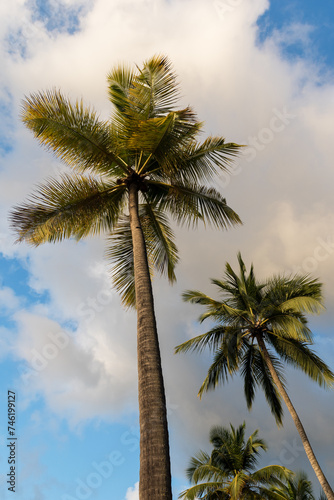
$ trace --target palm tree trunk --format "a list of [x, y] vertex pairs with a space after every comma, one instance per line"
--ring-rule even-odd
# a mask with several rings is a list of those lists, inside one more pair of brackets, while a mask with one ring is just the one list
[[146, 248], [138, 212], [138, 187], [133, 183], [129, 187], [129, 206], [130, 222], [133, 244], [135, 285], [136, 293], [137, 318], [138, 380], [139, 414], [140, 426], [140, 471], [139, 494], [140, 500], [172, 500], [169, 445], [166, 404], [156, 323], [154, 309], [152, 288], [148, 265]]
[[260, 335], [256, 336], [259, 346], [274, 382], [284, 401], [290, 413], [301, 438], [305, 451], [312, 467], [328, 500], [334, 500], [334, 493], [325, 476], [316, 458], [301, 421], [290, 399], [281, 382], [273, 365], [264, 341]]

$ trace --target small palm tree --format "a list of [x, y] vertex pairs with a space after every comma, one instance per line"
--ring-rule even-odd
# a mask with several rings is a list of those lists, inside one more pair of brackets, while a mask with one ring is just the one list
[[223, 382], [239, 371], [244, 379], [244, 390], [248, 408], [251, 408], [257, 385], [261, 387], [278, 424], [282, 424], [282, 412], [281, 398], [286, 403], [298, 431], [311, 464], [328, 499], [334, 500], [334, 494], [316, 458], [299, 417], [286, 391], [281, 360], [300, 369], [321, 386], [328, 387], [333, 384], [334, 375], [329, 368], [309, 347], [312, 342], [312, 333], [307, 326], [307, 320], [304, 313], [318, 313], [322, 308], [321, 283], [306, 276], [295, 276], [291, 277], [277, 276], [265, 282], [257, 282], [252, 265], [248, 275], [242, 257], [238, 254], [240, 271], [238, 276], [227, 262], [224, 280], [212, 280], [222, 295], [222, 300], [217, 301], [198, 291], [186, 291], [183, 296], [186, 301], [206, 306], [206, 311], [200, 318], [201, 322], [208, 317], [219, 323], [213, 329], [178, 346], [176, 352], [192, 350], [201, 351], [208, 345], [214, 352], [214, 360], [200, 389], [199, 395]]
[[166, 274], [171, 282], [175, 280], [175, 270], [178, 254], [169, 220], [170, 215], [177, 223], [196, 224], [198, 220], [206, 221], [221, 229], [240, 223], [239, 217], [228, 205], [219, 192], [208, 186], [220, 169], [227, 169], [240, 147], [233, 143], [226, 143], [222, 137], [209, 137], [200, 144], [196, 138], [202, 126], [190, 107], [179, 110], [174, 109], [179, 93], [175, 75], [166, 57], [154, 56], [135, 71], [120, 64], [108, 75], [109, 97], [115, 110], [110, 121], [102, 121], [92, 109], [84, 106], [82, 101], [72, 102], [57, 90], [38, 93], [31, 96], [23, 103], [23, 121], [41, 143], [71, 168], [72, 172], [50, 180], [39, 187], [29, 200], [12, 211], [11, 222], [21, 241], [36, 245], [71, 238], [78, 240], [90, 234], [107, 233], [110, 242], [108, 254], [114, 265], [113, 280], [126, 306], [137, 306], [138, 372], [140, 428], [140, 499], [166, 500], [171, 498], [170, 462], [165, 397], [151, 283], [153, 268]]
[[188, 478], [194, 485], [180, 494], [179, 498], [186, 500], [200, 499], [205, 500], [233, 500], [271, 498], [269, 487], [288, 479], [293, 472], [288, 469], [278, 465], [272, 465], [256, 470], [259, 452], [267, 449], [266, 443], [258, 437], [257, 430], [245, 441], [245, 422], [236, 429], [231, 424], [229, 429], [219, 426], [211, 428], [210, 441], [214, 448], [210, 455], [206, 452], [200, 451], [196, 456], [191, 458], [189, 467], [186, 472]]
[[285, 482], [280, 482], [275, 486], [271, 488], [272, 496], [272, 500], [315, 500], [312, 489], [312, 483], [307, 479], [307, 475], [303, 472], [299, 472], [288, 478]]

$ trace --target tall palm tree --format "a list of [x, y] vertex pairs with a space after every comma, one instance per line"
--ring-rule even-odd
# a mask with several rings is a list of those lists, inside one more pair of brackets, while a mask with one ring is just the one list
[[301, 471], [288, 478], [283, 482], [280, 481], [277, 485], [271, 488], [272, 496], [273, 494], [272, 500], [315, 500], [312, 489], [312, 483], [307, 479], [307, 475]]
[[279, 484], [290, 477], [292, 471], [280, 465], [272, 465], [256, 470], [259, 452], [267, 449], [266, 443], [258, 437], [258, 429], [245, 441], [245, 422], [236, 429], [230, 424], [231, 430], [220, 426], [214, 427], [210, 430], [210, 441], [214, 448], [210, 455], [202, 450], [196, 456], [191, 458], [189, 467], [186, 472], [189, 480], [195, 485], [182, 492], [178, 497], [187, 500], [201, 499], [206, 500], [233, 500], [271, 498], [269, 487]]
[[114, 265], [113, 279], [125, 305], [137, 307], [137, 331], [140, 432], [140, 499], [171, 499], [170, 462], [165, 397], [151, 283], [151, 276], [153, 269], [166, 273], [170, 281], [176, 280], [174, 270], [178, 254], [168, 216], [178, 223], [190, 225], [202, 220], [222, 229], [241, 222], [239, 217], [227, 204], [221, 194], [207, 184], [221, 170], [227, 169], [241, 147], [236, 144], [226, 143], [222, 137], [209, 137], [200, 143], [195, 139], [202, 127], [191, 108], [174, 110], [179, 93], [176, 77], [167, 58], [158, 55], [145, 62], [140, 70], [120, 65], [108, 74], [109, 97], [114, 109], [110, 121], [102, 121], [92, 109], [84, 106], [82, 100], [73, 103], [58, 90], [35, 93], [23, 102], [22, 120], [41, 143], [69, 166], [72, 170], [39, 186], [27, 202], [14, 208], [11, 215], [11, 222], [20, 240], [35, 245], [71, 238], [78, 240], [87, 235], [107, 232], [110, 245], [107, 253]]
[[240, 271], [238, 276], [230, 265], [226, 264], [225, 280], [211, 280], [219, 289], [223, 300], [217, 301], [198, 291], [188, 291], [184, 293], [184, 300], [206, 306], [206, 311], [200, 318], [201, 322], [208, 317], [219, 323], [213, 329], [178, 346], [176, 352], [192, 350], [201, 351], [208, 345], [214, 352], [214, 360], [200, 389], [199, 394], [214, 388], [221, 382], [225, 382], [239, 370], [244, 380], [244, 390], [248, 408], [251, 408], [257, 385], [261, 386], [278, 424], [282, 424], [282, 411], [281, 398], [285, 402], [296, 426], [311, 464], [328, 499], [334, 500], [334, 494], [318, 463], [299, 417], [286, 391], [282, 368], [282, 361], [300, 369], [321, 386], [328, 387], [333, 384], [334, 375], [329, 368], [309, 347], [312, 342], [312, 333], [308, 327], [305, 313], [317, 313], [323, 308], [322, 302], [321, 285], [318, 281], [307, 276], [277, 276], [265, 282], [260, 282], [256, 279], [252, 265], [248, 275], [244, 263], [239, 252], [238, 257]]

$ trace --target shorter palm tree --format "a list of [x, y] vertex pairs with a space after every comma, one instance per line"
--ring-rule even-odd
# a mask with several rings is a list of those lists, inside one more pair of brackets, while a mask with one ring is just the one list
[[259, 452], [267, 449], [266, 443], [258, 437], [258, 429], [245, 441], [245, 422], [236, 429], [230, 424], [230, 429], [219, 426], [213, 427], [210, 432], [210, 441], [213, 446], [213, 450], [210, 455], [202, 450], [196, 456], [191, 458], [189, 467], [186, 472], [188, 478], [194, 485], [180, 494], [179, 498], [186, 500], [200, 499], [205, 500], [233, 500], [271, 498], [270, 487], [282, 484], [292, 475], [292, 471], [280, 465], [272, 465], [256, 470]]
[[329, 367], [308, 347], [314, 343], [312, 333], [308, 327], [305, 313], [315, 313], [323, 310], [322, 286], [320, 282], [307, 276], [276, 276], [266, 281], [257, 281], [252, 265], [248, 274], [240, 253], [238, 253], [239, 274], [235, 273], [229, 263], [226, 263], [226, 272], [223, 280], [212, 280], [222, 294], [222, 300], [215, 300], [198, 291], [186, 291], [183, 296], [186, 301], [206, 306], [206, 312], [200, 316], [200, 321], [209, 318], [217, 322], [216, 326], [207, 332], [183, 343], [176, 348], [176, 352], [201, 351], [207, 346], [214, 351], [214, 360], [198, 394], [214, 388], [221, 382], [225, 382], [239, 370], [244, 380], [244, 390], [248, 408], [252, 406], [257, 385], [261, 387], [278, 424], [282, 424], [283, 411], [281, 400], [285, 402], [301, 438], [305, 451], [322, 488], [329, 500], [334, 500], [334, 493], [317, 460], [301, 421], [286, 391], [283, 373], [283, 361], [301, 370], [320, 385], [326, 388], [333, 385], [334, 375]]
[[[281, 482], [275, 486], [271, 488], [272, 500], [317, 500], [313, 493], [311, 480], [309, 481], [305, 472], [300, 471], [288, 478], [285, 482]], [[323, 493], [319, 496], [319, 500], [327, 500]]]

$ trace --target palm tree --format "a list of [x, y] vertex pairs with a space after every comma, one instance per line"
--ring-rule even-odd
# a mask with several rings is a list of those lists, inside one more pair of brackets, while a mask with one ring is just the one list
[[333, 384], [334, 375], [329, 368], [309, 347], [312, 342], [312, 333], [307, 325], [307, 320], [304, 313], [316, 313], [322, 309], [321, 283], [307, 276], [277, 276], [265, 282], [257, 282], [252, 265], [247, 276], [245, 265], [239, 252], [238, 257], [240, 272], [238, 276], [227, 262], [224, 280], [212, 280], [222, 294], [222, 301], [217, 301], [198, 291], [188, 291], [184, 293], [184, 300], [206, 306], [206, 311], [200, 318], [201, 322], [208, 317], [219, 323], [213, 329], [178, 346], [176, 352], [192, 350], [201, 351], [208, 345], [214, 352], [214, 360], [199, 392], [200, 397], [204, 391], [215, 388], [221, 382], [225, 382], [239, 370], [244, 380], [244, 389], [247, 405], [250, 410], [254, 399], [256, 385], [261, 386], [278, 424], [282, 424], [282, 412], [281, 398], [285, 402], [296, 426], [311, 464], [328, 499], [334, 500], [334, 494], [318, 463], [299, 417], [286, 391], [282, 368], [282, 361], [302, 370], [321, 386], [328, 387]]
[[210, 432], [210, 441], [214, 448], [210, 455], [202, 450], [196, 456], [191, 458], [189, 467], [186, 472], [189, 480], [195, 485], [182, 492], [178, 497], [187, 500], [201, 499], [206, 500], [233, 500], [271, 498], [269, 487], [277, 484], [281, 484], [281, 480], [287, 480], [293, 472], [280, 465], [272, 465], [256, 470], [259, 452], [267, 449], [266, 443], [258, 437], [258, 429], [245, 441], [245, 422], [236, 429], [230, 424], [231, 430], [220, 426], [213, 427]]
[[221, 229], [240, 223], [239, 217], [227, 204], [221, 194], [207, 184], [219, 171], [227, 169], [241, 147], [236, 144], [226, 143], [222, 137], [209, 137], [200, 144], [195, 138], [202, 127], [191, 108], [173, 110], [180, 90], [167, 57], [155, 56], [135, 70], [120, 64], [108, 75], [109, 95], [114, 111], [110, 121], [101, 121], [93, 109], [85, 107], [81, 99], [73, 103], [58, 90], [42, 92], [32, 95], [24, 101], [22, 117], [24, 123], [44, 146], [67, 164], [73, 170], [40, 186], [27, 202], [14, 208], [11, 215], [11, 222], [19, 241], [25, 241], [35, 246], [47, 242], [55, 242], [72, 237], [78, 240], [87, 235], [107, 232], [110, 246], [107, 253], [113, 263], [113, 281], [126, 306], [137, 306], [138, 375], [140, 427], [140, 499], [171, 499], [170, 462], [165, 397], [151, 283], [151, 275], [154, 268], [166, 274], [172, 283], [175, 279], [175, 265], [179, 258], [168, 216], [178, 223], [191, 225], [202, 219]]
[[307, 479], [307, 475], [302, 471], [295, 474], [289, 478], [284, 482], [280, 482], [275, 486], [271, 488], [272, 495], [273, 500], [315, 500], [312, 489], [312, 483]]

